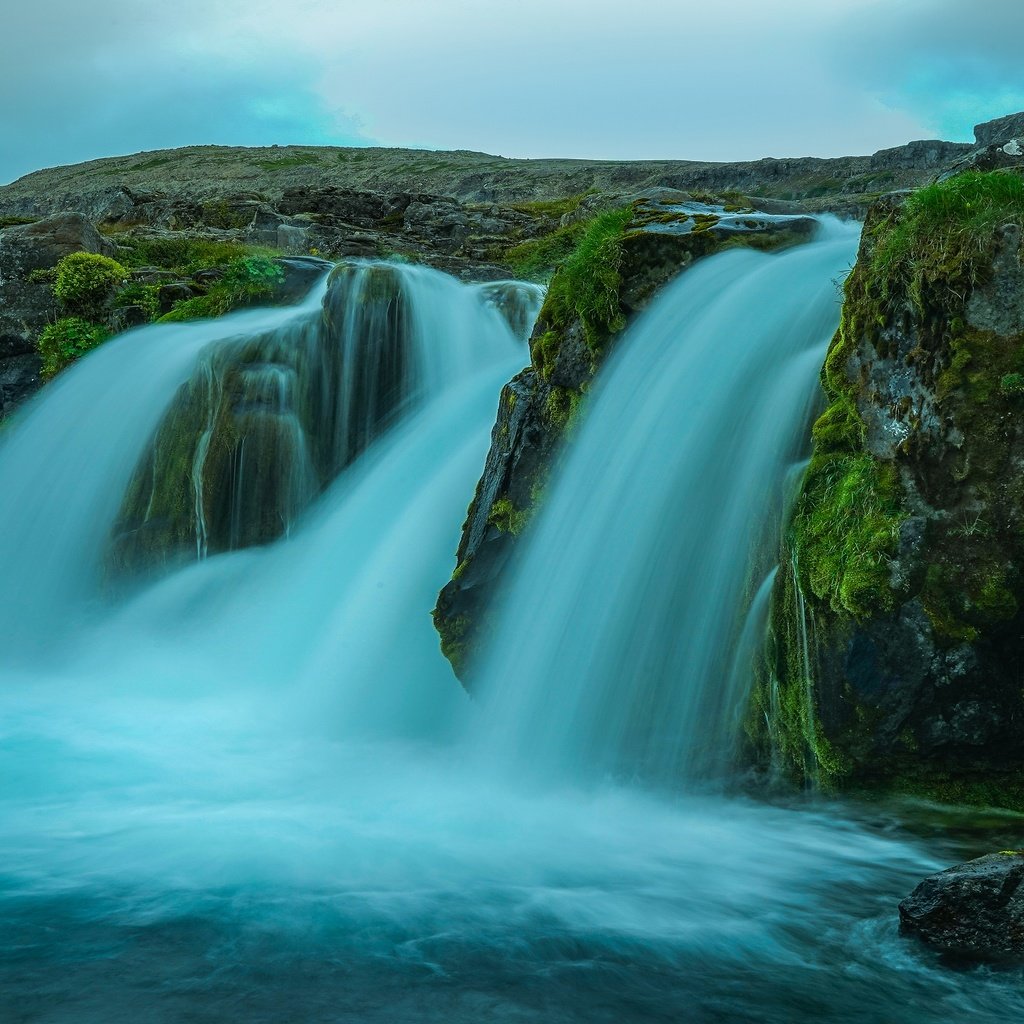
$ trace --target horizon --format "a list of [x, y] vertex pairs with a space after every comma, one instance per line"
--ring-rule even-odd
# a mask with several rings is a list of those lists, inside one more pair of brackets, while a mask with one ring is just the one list
[[[781, 0], [768, 12], [751, 0], [740, 0], [726, 25], [691, 1], [639, 0], [627, 10], [610, 0], [562, 0], [555, 8], [525, 0], [513, 12], [479, 12], [463, 0], [439, 0], [431, 5], [395, 0], [373, 6], [301, 0], [284, 13], [265, 0], [225, 0], [212, 12], [195, 0], [141, 12], [128, 0], [100, 0], [86, 12], [65, 0], [44, 0], [8, 16], [17, 47], [0, 90], [0, 132], [19, 142], [0, 155], [0, 180], [6, 185], [29, 173], [88, 161], [194, 146], [291, 146], [466, 151], [517, 159], [740, 162], [760, 159], [865, 155], [916, 140], [970, 141], [972, 125], [1024, 108], [1014, 40], [1024, 34], [1024, 10], [1012, 0], [986, 0], [983, 21], [967, 0], [906, 0], [894, 7], [875, 0], [836, 0], [825, 10], [807, 0]], [[134, 46], [126, 50], [122, 38], [130, 27]]]

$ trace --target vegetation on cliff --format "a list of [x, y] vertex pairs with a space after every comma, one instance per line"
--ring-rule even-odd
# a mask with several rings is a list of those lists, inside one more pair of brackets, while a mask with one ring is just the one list
[[1010, 785], [1024, 742], [1024, 707], [1013, 667], [1022, 589], [1018, 567], [1024, 557], [1024, 483], [1019, 472], [1024, 456], [1017, 383], [1024, 370], [1024, 272], [1020, 237], [1024, 226], [1024, 180], [1016, 174], [968, 172], [874, 207], [865, 228], [858, 261], [847, 281], [841, 323], [821, 374], [827, 405], [812, 429], [812, 455], [792, 517], [776, 587], [766, 670], [755, 695], [750, 727], [763, 758], [794, 778], [814, 778], [827, 788], [864, 785], [935, 795], [955, 793], [958, 799], [1023, 806], [1020, 787]]

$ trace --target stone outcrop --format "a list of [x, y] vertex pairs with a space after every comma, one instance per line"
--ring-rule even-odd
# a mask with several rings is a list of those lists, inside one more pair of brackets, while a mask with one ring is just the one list
[[856, 266], [847, 282], [842, 322], [822, 371], [828, 406], [813, 428], [813, 456], [798, 498], [777, 577], [767, 664], [749, 721], [761, 762], [795, 778], [815, 780], [827, 788], [879, 787], [945, 799], [1023, 807], [1024, 711], [1020, 667], [1024, 550], [1024, 183], [1014, 175], [970, 173], [916, 194], [879, 201], [867, 221]]
[[1024, 962], [1024, 851], [1016, 850], [988, 855], [954, 867], [923, 880], [899, 906], [901, 929], [906, 934], [915, 936], [949, 957], [964, 960], [999, 962]]
[[50, 285], [39, 277], [39, 272], [52, 269], [65, 256], [75, 252], [85, 252], [112, 255], [115, 248], [81, 214], [57, 214], [32, 224], [11, 226], [0, 230], [0, 418], [4, 417], [39, 387], [41, 362], [35, 344], [39, 332], [54, 315], [55, 303]]
[[530, 342], [531, 364], [503, 388], [487, 461], [464, 525], [453, 579], [441, 590], [434, 616], [444, 651], [465, 683], [471, 678], [471, 656], [485, 627], [489, 603], [546, 484], [557, 454], [572, 424], [577, 407], [625, 325], [647, 305], [657, 290], [696, 260], [736, 244], [770, 250], [805, 241], [813, 233], [815, 222], [805, 216], [765, 216], [748, 207], [713, 206], [693, 201], [687, 193], [657, 190], [644, 198], [598, 215], [570, 258], [555, 275]]

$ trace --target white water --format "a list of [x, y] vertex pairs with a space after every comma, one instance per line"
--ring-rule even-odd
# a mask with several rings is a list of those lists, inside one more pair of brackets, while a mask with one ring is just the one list
[[[428, 609], [449, 572], [462, 515], [482, 463], [500, 385], [526, 358], [493, 312], [480, 307], [473, 362], [348, 468], [286, 541], [185, 566], [131, 598], [104, 598], [96, 569], [125, 483], [162, 410], [207, 344], [231, 331], [283, 329], [303, 312], [256, 312], [212, 324], [141, 330], [99, 351], [52, 385], [0, 449], [3, 628], [9, 638], [41, 637], [46, 651], [0, 645], [0, 1019], [20, 1022], [427, 1021], [837, 1021], [872, 1024], [892, 1017], [919, 1022], [1008, 1019], [1021, 1010], [1019, 991], [998, 977], [952, 978], [895, 937], [894, 901], [940, 862], [907, 839], [829, 811], [774, 808], [726, 798], [668, 799], [614, 784], [579, 788], [568, 775], [515, 782], [457, 742], [460, 728], [475, 736], [482, 724], [438, 653]], [[728, 259], [704, 267], [724, 290], [744, 281], [748, 267]], [[436, 346], [451, 344], [441, 308]], [[629, 367], [630, 337], [612, 374]], [[670, 466], [692, 450], [672, 442]]]
[[761, 634], [742, 631], [742, 614], [764, 577], [751, 578], [758, 551], [775, 551], [786, 469], [798, 453], [816, 395], [815, 382], [840, 313], [840, 284], [855, 257], [857, 227], [831, 223], [821, 241], [774, 257], [741, 249], [700, 264], [663, 290], [618, 347], [589, 401], [586, 423], [556, 477], [498, 617], [499, 629], [480, 666], [481, 692], [488, 713], [482, 741], [491, 758], [500, 747], [519, 773], [523, 762], [542, 775], [622, 773], [669, 781], [721, 772], [731, 761], [749, 689], [750, 673], [731, 670], [736, 659], [747, 661]]

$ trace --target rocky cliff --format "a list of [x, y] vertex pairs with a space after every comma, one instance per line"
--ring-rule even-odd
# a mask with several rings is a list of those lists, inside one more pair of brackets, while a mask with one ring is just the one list
[[1019, 769], [1024, 752], [1024, 696], [1021, 663], [1024, 593], [1024, 216], [1024, 181], [1019, 170], [969, 171], [912, 194], [879, 201], [867, 219], [856, 265], [847, 282], [841, 323], [821, 375], [828, 405], [813, 427], [813, 452], [788, 532], [775, 590], [768, 658], [750, 719], [752, 740], [762, 762], [794, 778], [815, 780], [826, 788], [880, 788], [947, 799], [1024, 807]]

